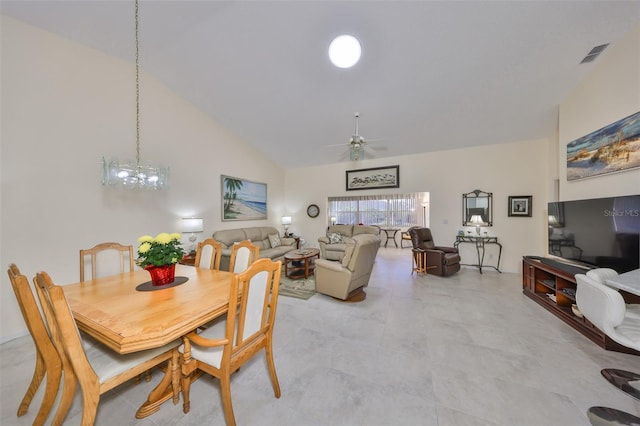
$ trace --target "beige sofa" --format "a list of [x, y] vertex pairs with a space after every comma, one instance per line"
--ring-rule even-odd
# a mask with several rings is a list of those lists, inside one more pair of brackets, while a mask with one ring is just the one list
[[[260, 249], [259, 254], [259, 258], [269, 258], [273, 260], [282, 260], [284, 255], [288, 252], [296, 249], [296, 241], [292, 238], [282, 238], [276, 228], [268, 226], [262, 227], [252, 227], [231, 229], [216, 231], [212, 237], [222, 244], [221, 260], [220, 265], [220, 270], [229, 270], [231, 247], [234, 243], [245, 240], [249, 240]], [[273, 247], [269, 237], [278, 236], [281, 244], [275, 247]]]
[[[376, 226], [356, 225], [333, 225], [328, 227], [326, 235], [319, 238], [318, 239], [320, 251], [320, 257], [323, 259], [342, 261], [348, 244], [352, 242], [353, 239], [358, 239], [363, 235], [373, 235], [378, 236], [380, 232], [380, 228]], [[330, 234], [340, 234], [339, 242], [332, 242], [330, 238]]]
[[347, 248], [342, 261], [333, 261], [325, 259], [319, 259], [315, 261], [316, 291], [342, 300], [362, 300], [366, 296], [363, 290], [368, 284], [377, 253], [380, 246], [380, 237], [372, 234], [359, 234], [358, 238], [352, 238], [345, 244]]

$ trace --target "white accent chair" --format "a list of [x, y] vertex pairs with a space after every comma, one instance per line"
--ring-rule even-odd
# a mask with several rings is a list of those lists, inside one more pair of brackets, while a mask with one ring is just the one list
[[[618, 273], [614, 270], [610, 268], [598, 268], [589, 271], [585, 274], [589, 277], [604, 285], [607, 285], [606, 280], [614, 278], [618, 276]], [[640, 319], [640, 304], [626, 304], [626, 316], [632, 317]]]
[[[625, 301], [617, 291], [584, 274], [575, 274], [577, 283], [576, 302], [580, 311], [590, 322], [612, 339], [623, 346], [640, 351], [640, 319], [627, 315]], [[591, 407], [587, 414], [592, 425], [617, 424], [640, 424], [640, 418], [628, 413], [608, 407]], [[627, 371], [612, 369], [604, 369], [600, 372], [612, 384], [631, 396], [640, 400], [640, 388], [637, 387], [640, 382], [640, 375]], [[615, 421], [619, 423], [608, 423]]]

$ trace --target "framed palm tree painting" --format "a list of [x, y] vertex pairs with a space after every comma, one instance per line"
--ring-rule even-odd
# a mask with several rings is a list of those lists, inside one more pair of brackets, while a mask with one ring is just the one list
[[222, 221], [262, 220], [267, 219], [267, 184], [229, 176], [221, 175], [222, 217]]

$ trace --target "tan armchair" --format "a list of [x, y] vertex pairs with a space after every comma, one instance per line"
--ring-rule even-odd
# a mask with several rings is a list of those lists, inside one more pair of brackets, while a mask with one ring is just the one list
[[[318, 238], [321, 259], [341, 261], [344, 257], [346, 248], [350, 244], [354, 244], [354, 239], [358, 239], [363, 235], [379, 235], [381, 229], [377, 226], [357, 225], [333, 225], [328, 227], [326, 235]], [[329, 236], [339, 234], [337, 241], [332, 241]]]
[[333, 261], [325, 259], [319, 259], [315, 261], [316, 291], [339, 299], [350, 301], [361, 301], [367, 296], [362, 289], [368, 285], [374, 263], [380, 244], [380, 236], [370, 234], [364, 234], [356, 239], [352, 239], [347, 243], [344, 255], [341, 261]]

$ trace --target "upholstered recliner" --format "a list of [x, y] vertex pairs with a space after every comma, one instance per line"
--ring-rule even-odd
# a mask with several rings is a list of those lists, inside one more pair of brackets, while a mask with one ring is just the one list
[[356, 239], [349, 239], [342, 261], [333, 261], [325, 259], [319, 259], [315, 261], [315, 269], [316, 291], [342, 300], [355, 301], [363, 300], [366, 296], [363, 290], [368, 284], [374, 263], [380, 244], [380, 237], [372, 234], [364, 234]]
[[333, 225], [328, 227], [326, 236], [321, 236], [318, 240], [320, 251], [320, 257], [323, 259], [342, 261], [348, 244], [353, 244], [355, 240], [359, 239], [361, 235], [379, 235], [381, 229], [377, 226], [357, 225], [348, 224], [350, 225]]
[[460, 256], [457, 249], [452, 247], [448, 247], [436, 246], [429, 228], [420, 227], [409, 230], [412, 239], [413, 249], [425, 250], [427, 254], [427, 263], [428, 273], [441, 276], [448, 276], [460, 270]]

